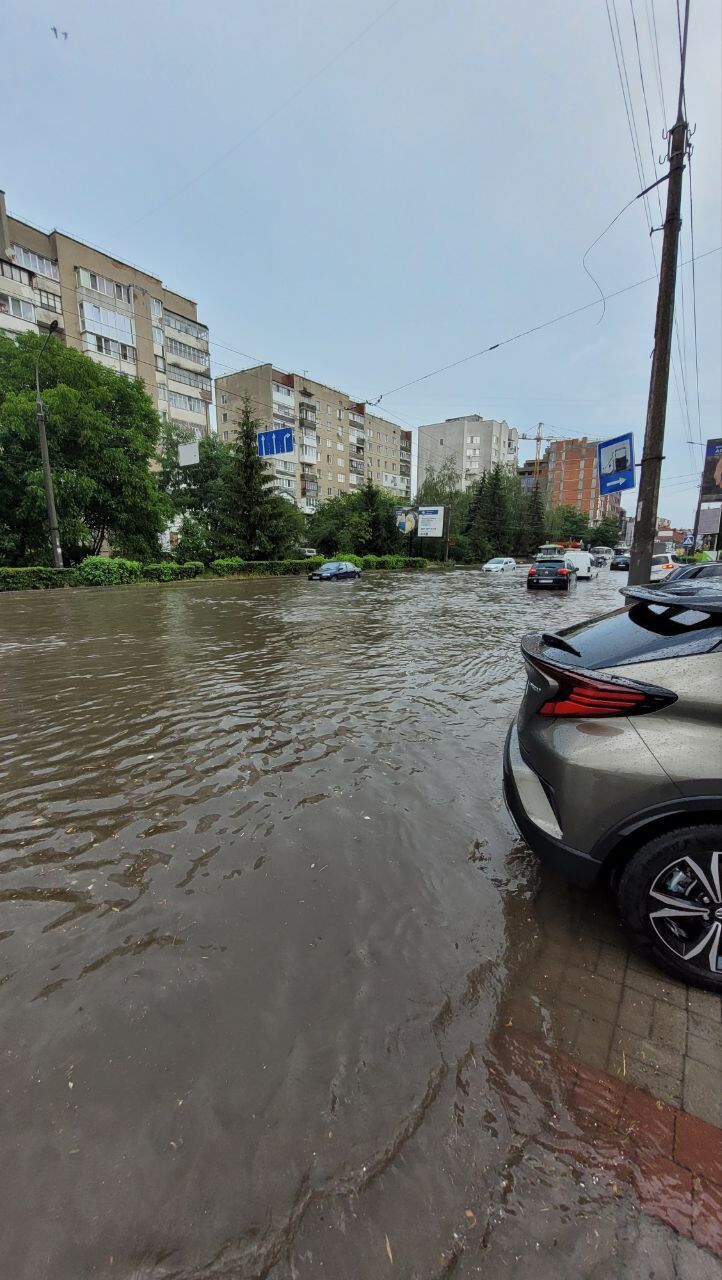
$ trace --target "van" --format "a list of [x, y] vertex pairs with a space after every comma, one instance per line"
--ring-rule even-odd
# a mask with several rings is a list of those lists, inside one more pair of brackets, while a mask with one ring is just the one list
[[594, 558], [589, 552], [580, 550], [570, 549], [565, 550], [565, 558], [573, 563], [577, 571], [577, 579], [590, 579], [598, 577], [599, 571], [598, 567], [594, 562]]

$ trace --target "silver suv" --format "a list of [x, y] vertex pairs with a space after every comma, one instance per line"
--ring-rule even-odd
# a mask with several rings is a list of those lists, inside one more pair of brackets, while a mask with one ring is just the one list
[[507, 737], [504, 760], [504, 797], [518, 827], [531, 849], [573, 881], [587, 885], [605, 877], [615, 889], [620, 911], [638, 946], [664, 968], [691, 983], [722, 993], [722, 581], [704, 579], [625, 588], [626, 605], [612, 613], [554, 634], [535, 632], [521, 642], [528, 680], [521, 707]]

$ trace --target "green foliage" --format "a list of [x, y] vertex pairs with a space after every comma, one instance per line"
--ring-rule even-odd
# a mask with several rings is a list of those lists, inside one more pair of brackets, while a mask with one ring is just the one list
[[322, 551], [326, 557], [339, 556], [350, 559], [351, 555], [382, 554], [392, 553], [404, 545], [396, 525], [395, 512], [398, 500], [378, 488], [369, 481], [359, 491], [329, 499], [321, 504], [308, 521], [308, 535], [310, 544]]
[[163, 582], [192, 579], [203, 574], [205, 567], [201, 561], [193, 561], [181, 564], [171, 561], [165, 561], [157, 563], [143, 564], [141, 568], [141, 576], [143, 580], [159, 582]]
[[39, 357], [43, 400], [46, 407], [48, 444], [61, 541], [66, 560], [76, 564], [89, 553], [96, 555], [104, 544], [145, 556], [159, 553], [158, 539], [173, 509], [150, 468], [160, 433], [160, 420], [140, 380], [131, 381], [96, 363], [82, 353], [51, 339], [40, 357], [43, 338], [27, 332], [14, 341], [0, 334], [0, 556], [10, 565], [50, 563], [50, 554], [37, 432], [34, 384], [35, 359]]
[[545, 539], [545, 525], [546, 515], [543, 497], [539, 485], [536, 484], [528, 500], [526, 517], [529, 532], [527, 553], [534, 555]]
[[49, 589], [60, 588], [73, 585], [75, 578], [75, 573], [71, 570], [40, 567], [5, 568], [0, 566], [0, 591]]
[[141, 563], [123, 558], [113, 558], [92, 556], [85, 558], [75, 571], [75, 580], [78, 584], [88, 586], [110, 586], [134, 582], [140, 579], [142, 571]]
[[618, 515], [609, 514], [603, 516], [597, 524], [590, 530], [590, 535], [593, 545], [604, 546], [613, 548], [619, 543], [621, 535], [621, 521]]
[[213, 573], [221, 577], [237, 575], [243, 572], [246, 564], [246, 561], [239, 557], [224, 557], [212, 561], [210, 567]]
[[208, 564], [212, 558], [210, 542], [211, 541], [210, 530], [196, 518], [191, 516], [187, 516], [182, 520], [178, 533], [178, 538], [173, 552], [176, 562], [180, 564], [199, 561], [203, 564]]
[[238, 437], [231, 446], [228, 464], [222, 479], [221, 503], [218, 539], [225, 554], [239, 554], [246, 560], [262, 559], [267, 556], [281, 557], [304, 540], [305, 528], [304, 517], [294, 503], [274, 493], [274, 479], [265, 461], [259, 456], [257, 448], [257, 432], [262, 428], [251, 412], [250, 400], [246, 397], [238, 427]]
[[586, 542], [590, 539], [591, 533], [588, 518], [575, 507], [566, 505], [550, 509], [547, 514], [546, 523], [546, 539], [564, 541], [575, 538], [579, 538]]

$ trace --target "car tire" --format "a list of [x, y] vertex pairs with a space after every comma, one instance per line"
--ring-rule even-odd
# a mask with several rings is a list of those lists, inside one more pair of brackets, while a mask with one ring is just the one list
[[638, 949], [668, 972], [688, 983], [722, 994], [722, 908], [722, 824], [714, 823], [669, 831], [641, 846], [628, 861], [619, 878], [616, 893], [620, 913]]

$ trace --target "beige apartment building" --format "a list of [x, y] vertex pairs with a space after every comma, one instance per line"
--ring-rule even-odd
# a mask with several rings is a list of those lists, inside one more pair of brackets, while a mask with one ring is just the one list
[[518, 431], [505, 421], [487, 420], [477, 413], [462, 416], [418, 427], [418, 483], [420, 488], [430, 468], [436, 472], [445, 461], [452, 460], [460, 477], [460, 487], [464, 491], [477, 482], [481, 474], [490, 470], [497, 464], [513, 471], [518, 468]]
[[347, 394], [302, 375], [280, 371], [269, 364], [263, 364], [215, 379], [217, 432], [220, 440], [231, 441], [237, 436], [237, 424], [245, 396], [249, 396], [252, 412], [265, 430], [289, 430], [292, 450], [268, 458], [278, 492], [295, 501], [304, 512], [312, 512], [322, 500], [357, 490], [368, 479], [406, 503], [411, 498], [411, 432], [368, 412], [364, 403], [352, 400]]
[[196, 438], [209, 433], [212, 396], [208, 329], [198, 321], [196, 303], [167, 289], [159, 279], [56, 230], [46, 232], [7, 214], [4, 193], [0, 191], [0, 330], [10, 334], [47, 331], [51, 321], [57, 321], [60, 340], [88, 354], [93, 360], [130, 378], [141, 378], [163, 419], [172, 422]]

